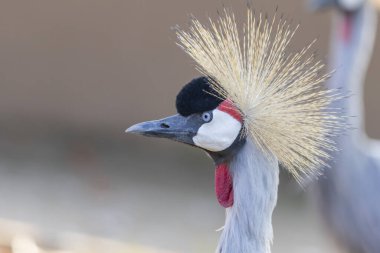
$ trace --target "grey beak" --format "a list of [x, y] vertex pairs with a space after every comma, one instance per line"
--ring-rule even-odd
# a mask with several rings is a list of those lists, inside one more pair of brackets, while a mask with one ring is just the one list
[[125, 133], [132, 133], [146, 136], [151, 137], [165, 138], [184, 143], [191, 145], [194, 145], [192, 138], [195, 136], [198, 129], [198, 127], [194, 125], [188, 117], [184, 117], [178, 114], [172, 116], [158, 120], [149, 121], [136, 124], [126, 129]]

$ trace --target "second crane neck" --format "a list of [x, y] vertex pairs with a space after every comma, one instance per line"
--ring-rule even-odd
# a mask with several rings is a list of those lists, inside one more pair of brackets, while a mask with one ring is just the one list
[[364, 134], [365, 130], [363, 117], [364, 113], [363, 108], [363, 88], [369, 62], [372, 54], [376, 31], [377, 18], [375, 9], [369, 3], [365, 3], [361, 8], [354, 12], [348, 13], [340, 13], [335, 16], [335, 20], [332, 31], [332, 42], [330, 48], [332, 57], [330, 64], [330, 68], [335, 71], [332, 77], [328, 82], [329, 88], [341, 88], [345, 95], [349, 95], [348, 98], [341, 100], [338, 105], [336, 103], [334, 107], [343, 108], [346, 113], [350, 125], [355, 129], [354, 134], [349, 135], [355, 138]]

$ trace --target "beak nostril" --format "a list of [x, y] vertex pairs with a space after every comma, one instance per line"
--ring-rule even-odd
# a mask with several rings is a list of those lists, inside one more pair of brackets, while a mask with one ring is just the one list
[[161, 128], [166, 128], [166, 129], [171, 127], [169, 125], [165, 123], [162, 123], [160, 124]]

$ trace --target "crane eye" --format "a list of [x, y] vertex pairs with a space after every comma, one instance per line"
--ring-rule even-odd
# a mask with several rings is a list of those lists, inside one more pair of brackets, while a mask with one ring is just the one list
[[203, 112], [201, 116], [203, 121], [206, 122], [210, 122], [212, 119], [212, 113], [210, 112]]

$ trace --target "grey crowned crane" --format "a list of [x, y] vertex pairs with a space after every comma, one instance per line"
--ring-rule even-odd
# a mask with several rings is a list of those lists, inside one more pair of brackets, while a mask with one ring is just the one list
[[336, 91], [324, 89], [323, 83], [329, 75], [323, 72], [324, 65], [308, 52], [310, 45], [295, 53], [287, 53], [288, 45], [295, 32], [285, 20], [274, 17], [271, 21], [261, 16], [256, 17], [249, 7], [241, 35], [232, 11], [225, 10], [216, 22], [210, 20], [209, 26], [204, 26], [195, 18], [191, 20], [190, 30], [177, 29], [178, 44], [196, 63], [203, 76], [194, 79], [183, 87], [176, 99], [177, 114], [163, 119], [140, 123], [130, 127], [125, 131], [147, 136], [166, 138], [202, 149], [215, 161], [215, 188], [218, 201], [226, 210], [225, 224], [216, 251], [220, 253], [269, 253], [273, 236], [271, 217], [276, 204], [279, 179], [279, 163], [294, 175], [297, 180], [318, 174], [318, 169], [329, 157], [328, 151], [334, 150], [334, 144], [330, 139], [339, 132], [342, 121], [336, 110], [329, 107], [332, 102], [340, 98]]
[[371, 57], [375, 40], [377, 21], [376, 8], [367, 0], [318, 0], [313, 3], [315, 8], [333, 6], [340, 10], [334, 16], [331, 46], [331, 68], [335, 69], [336, 73], [327, 83], [330, 88], [341, 87], [344, 93], [351, 93], [352, 95], [346, 99], [339, 102], [341, 107], [346, 108], [345, 115], [354, 116], [348, 118], [348, 122], [354, 129], [345, 135], [341, 135], [336, 141], [341, 151], [334, 155], [335, 159], [330, 164], [330, 168], [326, 168], [324, 175], [318, 182], [317, 189], [322, 214], [328, 226], [341, 246], [345, 247], [349, 252], [362, 253], [380, 253], [380, 143], [367, 137], [365, 131], [363, 116], [363, 100], [362, 93], [368, 64]]

